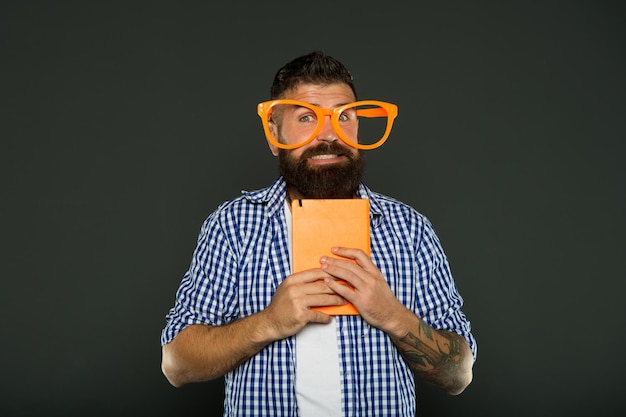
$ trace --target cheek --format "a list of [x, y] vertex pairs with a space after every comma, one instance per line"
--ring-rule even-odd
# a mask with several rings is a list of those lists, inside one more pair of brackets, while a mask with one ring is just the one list
[[316, 132], [316, 126], [312, 123], [307, 124], [299, 123], [283, 123], [275, 128], [275, 136], [281, 143], [290, 144], [296, 144], [310, 141]]
[[283, 143], [290, 144], [297, 143], [302, 141], [298, 131], [294, 129], [291, 129], [287, 126], [283, 126], [278, 133], [279, 140]]
[[341, 128], [342, 133], [348, 137], [350, 139], [356, 142], [358, 138], [358, 126], [348, 126], [343, 125]]
[[302, 148], [295, 148], [297, 149], [285, 151], [288, 153], [289, 160], [290, 158], [292, 161], [296, 161], [300, 160], [302, 156], [303, 150]]

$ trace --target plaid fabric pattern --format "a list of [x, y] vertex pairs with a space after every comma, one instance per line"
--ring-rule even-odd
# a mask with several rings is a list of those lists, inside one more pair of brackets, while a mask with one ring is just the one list
[[[245, 193], [239, 198], [223, 203], [203, 223], [189, 270], [184, 276], [176, 295], [175, 306], [168, 312], [160, 343], [167, 344], [185, 327], [192, 324], [222, 325], [262, 310], [269, 304], [277, 287], [290, 273], [287, 231], [283, 209], [286, 193], [285, 183], [279, 177], [269, 188]], [[430, 222], [412, 208], [392, 198], [373, 192], [361, 183], [358, 197], [370, 199], [371, 219], [371, 257], [400, 301], [433, 327], [457, 332], [466, 339], [475, 356], [476, 346], [469, 322], [461, 310], [463, 302], [454, 283], [446, 257]], [[415, 416], [415, 384], [412, 372], [386, 334], [370, 326], [358, 316], [340, 316], [338, 330], [343, 409], [344, 416]], [[295, 370], [295, 337], [271, 343], [255, 356], [225, 376], [225, 391], [224, 416], [298, 416], [294, 384]]]

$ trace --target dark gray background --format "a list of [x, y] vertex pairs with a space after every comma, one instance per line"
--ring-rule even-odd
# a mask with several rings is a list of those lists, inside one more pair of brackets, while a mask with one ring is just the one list
[[187, 267], [202, 220], [223, 200], [268, 184], [276, 176], [276, 163], [266, 146], [255, 104], [266, 99], [272, 77], [282, 63], [319, 48], [342, 60], [354, 74], [360, 97], [391, 101], [399, 105], [398, 121], [387, 144], [367, 154], [367, 182], [372, 188], [408, 202], [432, 220], [447, 252], [480, 348], [473, 382], [459, 397], [449, 397], [421, 383], [417, 388], [420, 416], [476, 415], [481, 416], [614, 416], [623, 405], [624, 345], [624, 219], [625, 59], [624, 7], [617, 1], [450, 2], [313, 2], [5, 1], [0, 4], [2, 252], [0, 294], [3, 310], [1, 356], [0, 415], [15, 416], [148, 415], [152, 416], [219, 415], [221, 408], [221, 380], [174, 389], [161, 374], [159, 336], [177, 287]]

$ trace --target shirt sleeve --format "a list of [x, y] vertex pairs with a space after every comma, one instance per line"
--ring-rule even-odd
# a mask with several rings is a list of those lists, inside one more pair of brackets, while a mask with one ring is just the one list
[[435, 329], [452, 331], [457, 333], [466, 339], [475, 358], [477, 353], [476, 341], [471, 331], [471, 324], [462, 310], [464, 301], [459, 292], [451, 272], [450, 266], [439, 239], [432, 225], [427, 219], [423, 218], [423, 229], [418, 247], [418, 260], [429, 266], [426, 268], [428, 280], [424, 290], [425, 302], [421, 305], [425, 306], [425, 311], [420, 312], [420, 317]]
[[188, 271], [185, 274], [176, 293], [175, 303], [166, 316], [166, 325], [161, 334], [161, 345], [167, 344], [182, 330], [189, 325], [200, 324], [219, 326], [231, 321], [237, 314], [237, 291], [235, 279], [237, 264], [235, 251], [220, 223], [218, 214], [214, 213], [203, 223]]

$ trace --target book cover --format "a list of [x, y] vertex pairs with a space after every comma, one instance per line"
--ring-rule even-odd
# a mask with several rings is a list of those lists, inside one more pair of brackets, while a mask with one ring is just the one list
[[[293, 273], [308, 269], [321, 267], [319, 261], [322, 256], [339, 257], [331, 253], [331, 247], [338, 246], [362, 249], [369, 257], [370, 251], [370, 232], [369, 199], [297, 199], [292, 202], [292, 249]], [[340, 306], [322, 306], [313, 308], [330, 315], [359, 315], [358, 311], [351, 303]], [[345, 281], [341, 281], [344, 285], [348, 285]]]

